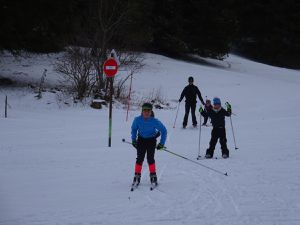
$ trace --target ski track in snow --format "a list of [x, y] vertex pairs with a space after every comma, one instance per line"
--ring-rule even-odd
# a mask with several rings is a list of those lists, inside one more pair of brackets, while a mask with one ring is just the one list
[[[300, 225], [300, 175], [299, 170], [300, 118], [299, 114], [300, 90], [300, 72], [256, 63], [232, 55], [225, 61], [232, 66], [215, 68], [184, 62], [153, 54], [146, 54], [146, 68], [134, 79], [133, 88], [137, 95], [148, 93], [158, 84], [152, 80], [160, 80], [163, 94], [168, 99], [178, 99], [189, 75], [193, 75], [203, 95], [209, 97], [220, 96], [223, 102], [230, 101], [236, 116], [232, 116], [238, 149], [234, 151], [234, 144], [229, 119], [226, 120], [228, 145], [230, 150], [230, 159], [222, 159], [219, 143], [216, 147], [215, 153], [216, 159], [198, 161], [205, 165], [228, 173], [228, 177], [221, 175], [164, 151], [155, 151], [159, 185], [151, 192], [147, 162], [144, 163], [141, 183], [137, 189], [130, 193], [136, 154], [131, 145], [122, 143], [122, 137], [130, 141], [130, 125], [134, 117], [138, 115], [140, 111], [129, 111], [129, 122], [125, 122], [125, 111], [119, 106], [114, 106], [112, 148], [107, 148], [108, 114], [107, 109], [95, 110], [80, 106], [62, 107], [57, 104], [55, 94], [44, 93], [42, 100], [34, 100], [34, 92], [20, 88], [14, 89], [9, 88], [0, 90], [0, 98], [8, 94], [10, 106], [8, 119], [0, 118], [0, 225], [163, 225], [254, 225]], [[175, 130], [173, 126], [178, 103], [171, 101], [172, 110], [155, 110], [156, 117], [163, 121], [168, 130], [167, 149], [196, 161], [198, 150], [199, 127], [182, 129], [181, 125], [184, 113], [184, 101], [180, 105], [178, 117]], [[30, 75], [29, 80], [39, 80], [44, 67], [48, 69], [50, 83], [54, 84], [58, 78], [51, 68], [54, 56], [49, 55], [37, 59], [33, 56], [14, 67], [16, 63], [9, 57], [4, 59], [3, 75], [13, 74], [14, 79], [21, 75], [21, 81]], [[200, 154], [204, 155], [209, 142], [211, 127], [202, 127]], [[0, 110], [4, 107], [0, 101]]]

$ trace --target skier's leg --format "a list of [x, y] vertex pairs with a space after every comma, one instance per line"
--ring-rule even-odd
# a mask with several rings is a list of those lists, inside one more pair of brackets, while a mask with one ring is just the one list
[[186, 102], [185, 105], [185, 114], [183, 122], [183, 127], [186, 127], [187, 125], [188, 119], [190, 108], [190, 104]]
[[221, 128], [219, 129], [219, 133], [220, 141], [219, 139], [221, 146], [222, 152], [222, 156], [225, 158], [229, 157], [229, 151], [227, 147], [226, 131], [225, 128]]
[[208, 116], [204, 116], [204, 120], [203, 125], [206, 125], [208, 120]]
[[218, 135], [217, 128], [213, 128], [211, 134], [211, 139], [209, 144], [209, 148], [207, 149], [206, 154], [207, 158], [209, 158], [213, 157], [215, 147], [218, 139]]
[[150, 139], [148, 144], [147, 147], [147, 161], [149, 166], [150, 178], [150, 182], [153, 183], [157, 183], [156, 168], [155, 159], [154, 159], [156, 144], [156, 139], [152, 138], [154, 139]]
[[197, 125], [197, 121], [195, 113], [196, 107], [196, 103], [197, 102], [191, 104], [191, 112], [192, 116], [193, 126], [196, 126]]
[[142, 166], [143, 162], [145, 157], [146, 151], [145, 141], [143, 139], [139, 138], [137, 142], [137, 155], [135, 169], [135, 173], [137, 173], [141, 174]]

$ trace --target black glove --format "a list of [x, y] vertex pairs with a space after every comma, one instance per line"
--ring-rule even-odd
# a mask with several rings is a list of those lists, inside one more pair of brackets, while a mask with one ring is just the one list
[[135, 148], [137, 148], [137, 141], [132, 141], [132, 146]]
[[178, 102], [181, 102], [182, 100], [183, 99], [179, 99]]
[[156, 148], [158, 149], [156, 150], [163, 150], [164, 149], [164, 145], [160, 143], [159, 143]]

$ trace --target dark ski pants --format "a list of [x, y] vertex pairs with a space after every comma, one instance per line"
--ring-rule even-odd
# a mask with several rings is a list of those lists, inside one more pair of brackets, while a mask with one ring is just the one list
[[185, 104], [185, 114], [183, 122], [183, 126], [186, 126], [188, 121], [188, 118], [190, 110], [191, 110], [192, 118], [193, 125], [197, 125], [196, 115], [195, 114], [196, 106], [196, 102], [193, 103], [187, 102]]
[[156, 144], [156, 139], [154, 138], [150, 138], [146, 139], [141, 137], [139, 137], [137, 143], [137, 150], [136, 167], [135, 172], [137, 173], [141, 173], [142, 165], [146, 154], [147, 152], [147, 161], [149, 165], [150, 174], [151, 173], [155, 173], [155, 159], [154, 159]]
[[225, 128], [221, 127], [217, 128], [213, 128], [211, 134], [211, 139], [209, 144], [210, 144], [209, 148], [208, 148], [206, 153], [211, 155], [212, 156], [213, 156], [215, 147], [217, 143], [217, 142], [219, 138], [220, 145], [221, 143], [222, 154], [225, 154], [229, 156], [229, 151], [227, 147], [226, 131]]
[[208, 115], [207, 114], [202, 112], [201, 115], [203, 116], [204, 120], [203, 124], [206, 125], [208, 119]]
[[202, 116], [204, 117], [204, 121], [203, 124], [206, 125], [209, 117], [207, 116]]

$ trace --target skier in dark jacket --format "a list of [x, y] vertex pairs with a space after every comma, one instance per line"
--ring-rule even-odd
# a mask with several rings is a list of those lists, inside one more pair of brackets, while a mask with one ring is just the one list
[[[134, 119], [131, 128], [131, 132], [132, 144], [137, 150], [137, 155], [135, 167], [135, 171], [134, 182], [140, 183], [141, 176], [142, 166], [146, 153], [147, 153], [147, 161], [149, 166], [150, 178], [151, 183], [157, 184], [156, 168], [154, 156], [155, 154], [155, 149], [162, 150], [166, 141], [167, 135], [167, 131], [165, 127], [159, 120], [155, 118], [152, 109], [152, 104], [148, 103], [144, 103], [142, 107], [142, 114]], [[160, 143], [156, 146], [156, 138], [160, 136], [161, 135]]]
[[209, 148], [207, 149], [205, 157], [208, 158], [212, 158], [213, 156], [215, 147], [218, 140], [219, 139], [221, 145], [222, 155], [223, 158], [228, 158], [229, 156], [229, 151], [227, 147], [227, 143], [225, 125], [225, 116], [229, 117], [230, 115], [231, 117], [231, 106], [228, 102], [227, 109], [226, 111], [221, 105], [221, 101], [219, 98], [215, 97], [213, 100], [213, 108], [211, 111], [207, 112], [201, 107], [200, 106], [199, 112], [204, 116], [209, 116], [211, 119], [212, 124], [213, 128], [211, 134], [211, 139], [209, 144]]
[[189, 77], [188, 79], [189, 85], [186, 86], [183, 90], [180, 97], [179, 102], [181, 102], [184, 97], [186, 98], [185, 109], [185, 114], [183, 122], [183, 128], [186, 128], [188, 120], [189, 111], [191, 110], [193, 126], [196, 127], [197, 125], [196, 115], [195, 114], [197, 100], [196, 102], [197, 95], [203, 105], [205, 104], [202, 97], [198, 87], [193, 84], [194, 80], [193, 77]]

